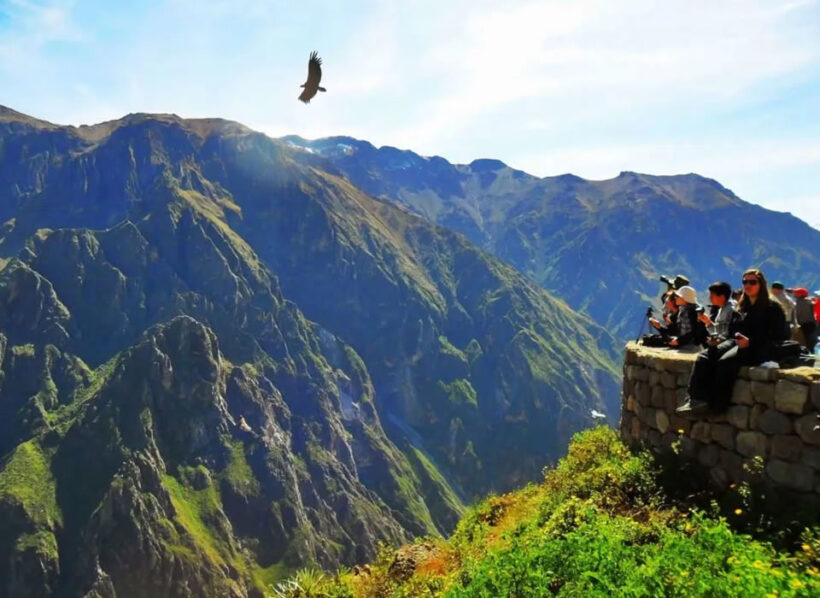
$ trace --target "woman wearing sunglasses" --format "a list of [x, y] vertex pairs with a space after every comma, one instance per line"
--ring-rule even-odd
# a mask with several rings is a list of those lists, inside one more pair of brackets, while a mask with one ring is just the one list
[[777, 346], [786, 340], [785, 327], [785, 315], [780, 305], [769, 297], [768, 288], [764, 274], [758, 268], [745, 271], [742, 279], [743, 289], [738, 308], [742, 318], [733, 332], [733, 337], [720, 344], [715, 350], [702, 352], [698, 357], [691, 375], [687, 401], [676, 410], [682, 413], [702, 410], [708, 408], [717, 411], [723, 411], [728, 407], [737, 375], [741, 366], [756, 366], [774, 359]]

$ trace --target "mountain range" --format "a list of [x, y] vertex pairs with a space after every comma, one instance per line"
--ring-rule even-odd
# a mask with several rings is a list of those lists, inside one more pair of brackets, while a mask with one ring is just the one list
[[752, 264], [789, 283], [820, 287], [820, 232], [793, 217], [746, 203], [716, 182], [693, 174], [661, 177], [626, 172], [609, 181], [588, 181], [571, 175], [538, 178], [491, 159], [460, 165], [346, 137], [308, 141], [294, 136], [275, 140], [235, 122], [141, 113], [90, 126], [59, 126], [0, 106], [0, 594], [24, 597], [260, 596], [269, 583], [308, 563], [331, 568], [374, 560], [380, 545], [451, 533], [468, 502], [537, 479], [543, 466], [563, 454], [570, 436], [602, 415], [617, 416], [621, 341], [633, 335], [647, 304], [659, 293], [658, 274], [687, 273], [700, 291], [713, 279], [737, 280], [742, 269]]
[[368, 142], [347, 137], [330, 137], [311, 141], [290, 135], [285, 142], [325, 161], [362, 190], [459, 233], [563, 299], [574, 309], [587, 314], [621, 341], [635, 336], [648, 302], [656, 302], [661, 290], [659, 275], [687, 274], [705, 304], [709, 300], [705, 288], [714, 281], [725, 280], [737, 287], [743, 269], [759, 266], [771, 281], [780, 279], [787, 285], [820, 289], [820, 232], [790, 214], [775, 212], [744, 201], [714, 180], [694, 174], [655, 176], [626, 171], [609, 180], [591, 181], [570, 174], [540, 178], [508, 166], [499, 160], [479, 159], [467, 164], [452, 164], [440, 156], [428, 157], [386, 146], [377, 148]]
[[173, 115], [136, 114], [91, 126], [59, 126], [0, 107], [0, 584], [0, 592], [12, 596], [259, 596], [267, 584], [306, 562], [330, 566], [374, 559], [380, 542], [395, 544], [417, 536], [446, 534], [454, 527], [466, 501], [534, 479], [543, 465], [562, 453], [571, 434], [605, 411], [613, 415], [618, 393], [618, 343], [608, 331], [462, 235], [361, 188], [325, 157], [221, 119], [186, 120]]

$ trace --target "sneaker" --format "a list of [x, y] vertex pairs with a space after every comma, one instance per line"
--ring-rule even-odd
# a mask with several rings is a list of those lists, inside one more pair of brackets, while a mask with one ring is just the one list
[[708, 407], [708, 403], [701, 401], [689, 399], [682, 405], [676, 408], [676, 413], [689, 413], [704, 410]]

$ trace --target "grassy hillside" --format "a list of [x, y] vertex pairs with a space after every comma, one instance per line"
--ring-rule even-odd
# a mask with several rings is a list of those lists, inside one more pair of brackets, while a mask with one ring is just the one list
[[331, 576], [304, 570], [290, 581], [271, 588], [268, 596], [295, 598], [425, 598], [523, 598], [547, 596], [816, 596], [820, 590], [820, 534], [807, 530], [793, 552], [777, 551], [771, 544], [734, 531], [731, 521], [693, 509], [678, 508], [658, 486], [649, 454], [632, 454], [611, 429], [602, 427], [576, 434], [566, 455], [554, 469], [545, 470], [544, 481], [508, 494], [487, 499], [467, 512], [450, 540], [423, 540], [397, 550], [384, 549], [374, 564]]

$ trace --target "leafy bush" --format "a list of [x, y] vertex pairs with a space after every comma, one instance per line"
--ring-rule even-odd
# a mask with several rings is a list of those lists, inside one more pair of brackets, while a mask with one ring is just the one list
[[342, 596], [356, 598], [525, 598], [547, 596], [579, 597], [698, 596], [820, 596], [820, 527], [804, 531], [799, 550], [791, 554], [776, 551], [771, 544], [735, 531], [725, 520], [695, 509], [684, 511], [675, 508], [659, 487], [649, 454], [632, 454], [611, 429], [601, 427], [575, 435], [566, 457], [554, 468], [546, 470], [544, 481], [509, 494], [491, 497], [468, 510], [449, 541], [426, 541], [434, 548], [409, 577], [395, 573], [396, 551], [385, 547], [376, 562], [330, 582], [322, 591], [329, 592], [330, 586], [345, 594], [291, 594], [286, 596]]

